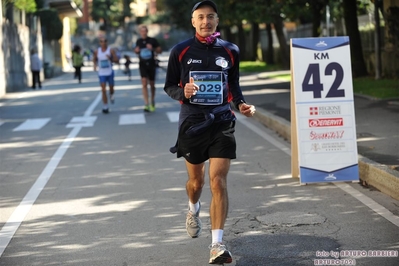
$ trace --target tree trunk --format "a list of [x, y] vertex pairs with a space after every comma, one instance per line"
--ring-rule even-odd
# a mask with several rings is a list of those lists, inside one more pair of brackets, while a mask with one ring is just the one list
[[258, 55], [257, 51], [258, 53], [259, 35], [259, 24], [257, 23], [252, 23], [252, 39], [251, 48], [249, 52], [249, 55], [251, 59], [251, 61], [255, 61], [259, 59]]
[[266, 56], [266, 60], [265, 60], [267, 64], [271, 64], [271, 65], [275, 64], [274, 57], [273, 37], [272, 32], [272, 24], [268, 23], [266, 24], [267, 40], [268, 42]]
[[352, 71], [353, 77], [359, 77], [368, 75], [366, 66], [363, 54], [362, 44], [358, 27], [357, 10], [357, 0], [346, 0], [342, 2], [344, 11], [345, 27], [350, 40], [350, 47], [352, 63]]
[[289, 51], [285, 35], [283, 30], [284, 24], [283, 26], [283, 21], [281, 16], [275, 16], [274, 20], [274, 24], [277, 37], [279, 42], [280, 48], [281, 63], [283, 67], [289, 69], [290, 66]]
[[313, 37], [317, 37], [321, 36], [321, 29], [320, 27], [322, 18], [321, 16], [321, 12], [323, 8], [324, 7], [320, 4], [314, 3], [313, 1], [312, 6], [312, 15], [313, 13], [312, 20], [312, 35]]
[[245, 32], [241, 23], [240, 25], [239, 23], [238, 28], [238, 35], [239, 39], [238, 41], [238, 45], [240, 49], [240, 60], [244, 61], [248, 61], [248, 55], [246, 47], [246, 39]]
[[216, 30], [221, 32], [221, 38], [229, 41], [234, 43], [235, 42], [234, 40], [234, 36], [231, 32], [230, 27], [220, 27], [220, 28]]

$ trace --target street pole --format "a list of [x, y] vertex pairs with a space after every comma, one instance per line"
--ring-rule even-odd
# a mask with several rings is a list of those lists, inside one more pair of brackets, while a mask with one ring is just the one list
[[326, 8], [326, 36], [329, 37], [330, 35], [330, 12], [329, 5], [327, 5]]
[[380, 22], [379, 9], [381, 0], [375, 0], [374, 3], [374, 7], [375, 27], [375, 75], [375, 79], [378, 80], [381, 78], [381, 41]]

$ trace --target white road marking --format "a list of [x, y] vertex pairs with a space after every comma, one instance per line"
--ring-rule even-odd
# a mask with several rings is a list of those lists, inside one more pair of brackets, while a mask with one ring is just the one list
[[178, 122], [179, 118], [179, 113], [181, 112], [167, 112], [167, 115], [170, 122]]
[[85, 112], [84, 115], [84, 117], [90, 117], [93, 112], [95, 108], [99, 103], [101, 101], [102, 95], [103, 94], [99, 93], [96, 98], [91, 104]]
[[291, 152], [290, 148], [288, 148], [286, 144], [283, 143], [278, 141], [270, 135], [268, 134], [262, 129], [253, 124], [248, 122], [246, 119], [250, 119], [240, 114], [235, 113], [238, 119], [236, 120], [240, 122], [267, 141], [272, 144], [280, 150], [287, 154], [287, 155], [291, 156]]
[[399, 217], [395, 215], [384, 207], [377, 203], [373, 200], [360, 192], [352, 188], [349, 184], [343, 183], [334, 183], [335, 185], [341, 189], [354, 197], [367, 206], [375, 212], [389, 221], [398, 227], [399, 227]]
[[47, 124], [50, 120], [50, 118], [39, 118], [37, 119], [28, 119], [13, 130], [14, 131], [23, 131], [34, 130], [38, 130], [40, 129]]
[[[51, 177], [69, 147], [82, 128], [82, 125], [79, 124], [75, 127], [74, 127], [70, 133], [57, 150], [48, 163], [36, 181], [25, 196], [4, 225], [0, 232], [0, 258], [6, 248], [19, 227], [23, 221], [38, 197]], [[92, 112], [94, 108], [99, 102], [101, 98], [101, 92], [89, 107], [84, 114], [84, 117], [90, 117]]]
[[[372, 199], [357, 190], [353, 188], [348, 184], [344, 183], [333, 182], [333, 184], [350, 195], [351, 195], [365, 205], [378, 214], [398, 227], [399, 227], [399, 217], [395, 215], [383, 206], [376, 202]], [[239, 122], [245, 125], [245, 126], [253, 131], [280, 150], [284, 152], [291, 157], [291, 149], [282, 143], [278, 141], [255, 125], [249, 122], [246, 117], [240, 114], [236, 114]]]
[[86, 127], [92, 127], [97, 118], [97, 116], [86, 116], [88, 117], [82, 116], [84, 117], [73, 117], [70, 122], [66, 125], [66, 128], [71, 128], [81, 125], [79, 126]]
[[141, 124], [145, 124], [146, 122], [144, 114], [122, 114], [124, 115], [120, 115], [119, 120], [119, 125], [124, 125]]

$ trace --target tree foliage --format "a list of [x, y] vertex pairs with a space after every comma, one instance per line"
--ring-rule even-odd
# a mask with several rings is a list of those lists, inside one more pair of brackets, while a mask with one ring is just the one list
[[44, 8], [45, 0], [33, 0], [36, 2], [37, 10], [41, 10], [40, 9]]
[[40, 17], [41, 23], [42, 28], [44, 28], [44, 38], [50, 41], [53, 40], [58, 40], [62, 37], [63, 33], [63, 26], [62, 22], [59, 17], [57, 11], [54, 9], [44, 9], [37, 12], [37, 15]]
[[9, 4], [13, 4], [16, 9], [22, 10], [28, 13], [32, 13], [36, 11], [37, 9], [36, 1], [34, 0], [5, 0], [5, 4], [7, 5]]
[[130, 11], [125, 7], [130, 4], [131, 0], [92, 0], [92, 7], [91, 16], [95, 22], [103, 22], [103, 29], [106, 30], [109, 26], [117, 27], [123, 24], [125, 16], [130, 16]]
[[[191, 10], [195, 3], [199, 1], [195, 0], [189, 0], [185, 1], [179, 0], [163, 0], [164, 11], [166, 16], [170, 18], [170, 24], [174, 25], [177, 29], [178, 28], [186, 30], [190, 30], [194, 28], [192, 26], [191, 23]], [[217, 3], [217, 1], [214, 2]], [[178, 7], [180, 8], [175, 8]]]
[[[326, 6], [329, 6], [332, 22], [341, 20], [341, 18], [345, 18], [345, 24], [347, 32], [355, 48], [352, 52], [352, 60], [356, 69], [356, 76], [360, 76], [366, 74], [365, 65], [362, 55], [361, 45], [357, 23], [357, 14], [367, 12], [367, 7], [371, 2], [368, 0], [265, 0], [214, 0], [218, 7], [220, 20], [219, 27], [225, 29], [229, 33], [235, 26], [238, 30], [234, 34], [238, 35], [238, 40], [240, 48], [245, 48], [247, 40], [246, 35], [242, 33], [249, 28], [244, 25], [250, 25], [250, 28], [257, 29], [259, 24], [271, 25], [274, 30], [275, 30], [280, 47], [280, 57], [281, 63], [286, 67], [289, 63], [289, 57], [288, 42], [286, 39], [284, 31], [284, 23], [289, 21], [299, 24], [312, 23], [312, 37], [318, 37], [322, 35], [321, 23], [326, 21]], [[166, 15], [170, 17], [170, 23], [176, 27], [187, 30], [192, 29], [190, 19], [192, 6], [199, 0], [192, 0], [188, 1], [180, 0], [162, 0], [162, 4]], [[252, 40], [253, 43], [259, 40]], [[270, 30], [272, 27], [266, 27]]]
[[388, 37], [388, 41], [394, 45], [396, 47], [398, 47], [399, 43], [399, 7], [395, 6], [391, 7], [387, 9], [386, 19], [388, 28], [388, 32], [389, 36]]

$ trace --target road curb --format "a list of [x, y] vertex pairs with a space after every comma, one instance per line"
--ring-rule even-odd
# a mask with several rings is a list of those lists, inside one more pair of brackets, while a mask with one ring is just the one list
[[[388, 166], [380, 164], [365, 157], [359, 154], [358, 156], [359, 176], [362, 181], [397, 200], [399, 200], [399, 172], [391, 169]], [[262, 108], [256, 107], [257, 111], [254, 116], [255, 119], [278, 134], [284, 139], [290, 143], [291, 141], [291, 123], [285, 119], [277, 116], [272, 113], [267, 111]]]
[[391, 169], [388, 166], [380, 164], [365, 157], [358, 155], [359, 159], [359, 171], [361, 180], [372, 186], [376, 188], [382, 192], [398, 200], [399, 200], [399, 172]]

